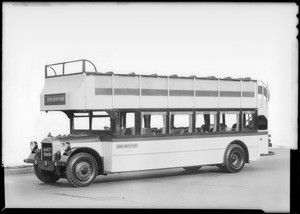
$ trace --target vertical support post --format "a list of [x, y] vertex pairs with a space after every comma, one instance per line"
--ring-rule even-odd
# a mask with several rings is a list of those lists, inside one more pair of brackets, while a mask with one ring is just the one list
[[192, 133], [196, 133], [196, 112], [194, 107], [192, 115]]
[[71, 133], [74, 128], [74, 115], [75, 114], [71, 113], [72, 115], [68, 118], [70, 118], [70, 135]]
[[134, 115], [135, 113], [135, 135], [141, 135], [141, 111], [140, 109], [136, 111], [135, 111]]
[[45, 78], [47, 78], [47, 66], [45, 66]]
[[239, 112], [239, 125], [238, 130], [241, 131], [242, 131], [242, 119], [243, 115], [242, 112], [242, 108]]
[[64, 76], [65, 72], [65, 63], [63, 63], [62, 66], [62, 73]]
[[89, 111], [89, 130], [92, 130], [92, 111]]
[[218, 79], [217, 82], [217, 92], [218, 94], [217, 93], [218, 103], [218, 110], [220, 107], [220, 79]]
[[85, 73], [85, 60], [81, 61], [83, 62], [82, 66], [84, 66], [82, 68], [82, 72]]
[[166, 122], [166, 134], [169, 134], [170, 132], [170, 114], [169, 109], [167, 109]]
[[215, 131], [220, 132], [220, 112], [218, 108], [217, 113], [215, 116], [217, 117], [217, 130]]

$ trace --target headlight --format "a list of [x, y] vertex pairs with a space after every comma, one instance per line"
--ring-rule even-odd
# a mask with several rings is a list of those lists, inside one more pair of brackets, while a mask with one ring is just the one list
[[71, 146], [69, 142], [63, 142], [62, 145], [62, 150], [65, 152], [69, 151], [71, 148]]
[[37, 142], [33, 141], [30, 142], [30, 147], [31, 151], [36, 151], [34, 150], [38, 149], [38, 145]]

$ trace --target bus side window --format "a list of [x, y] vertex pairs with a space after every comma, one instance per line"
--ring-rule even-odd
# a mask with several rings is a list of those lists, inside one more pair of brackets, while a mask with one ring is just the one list
[[135, 113], [130, 112], [122, 112], [120, 115], [120, 134], [124, 136], [125, 135], [135, 135]]
[[97, 117], [93, 117], [92, 120], [92, 130], [103, 130], [110, 131], [110, 118], [108, 117], [102, 118], [98, 117], [97, 119]]
[[220, 112], [220, 131], [222, 132], [239, 131], [240, 123], [240, 114], [237, 110], [237, 112], [233, 112], [228, 111], [224, 112]]
[[191, 112], [171, 112], [170, 117], [170, 123], [169, 131], [170, 129], [170, 134], [175, 134], [175, 135], [187, 133], [192, 133], [193, 115], [193, 113]]
[[74, 113], [73, 124], [73, 129], [76, 130], [89, 130], [89, 114], [87, 113]]
[[111, 119], [107, 113], [105, 112], [98, 111], [94, 111], [93, 113], [92, 111], [92, 130], [100, 130], [111, 131]]
[[216, 132], [217, 130], [217, 112], [196, 112], [196, 133], [203, 133]]
[[144, 135], [157, 135], [166, 134], [166, 112], [142, 112], [141, 123], [142, 127], [141, 128], [141, 134]]
[[74, 129], [77, 130], [89, 130], [89, 117], [76, 117], [75, 115], [74, 120]]
[[242, 114], [242, 130], [251, 130], [255, 129], [255, 112], [253, 111], [243, 111]]

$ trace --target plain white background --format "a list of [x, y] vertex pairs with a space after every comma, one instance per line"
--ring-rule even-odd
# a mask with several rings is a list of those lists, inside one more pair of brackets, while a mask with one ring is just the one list
[[271, 90], [269, 117], [269, 126], [273, 145], [295, 148], [297, 144], [298, 90], [298, 58], [297, 29], [297, 5], [289, 3], [171, 3], [58, 3], [3, 3], [3, 68], [2, 109], [3, 117], [2, 126], [3, 158], [2, 163], [6, 166], [23, 164], [23, 160], [29, 156], [29, 141], [34, 140], [39, 142], [50, 132], [54, 135], [69, 133], [68, 118], [61, 112], [40, 112], [39, 96], [44, 84], [44, 65], [53, 63], [84, 58], [90, 60], [96, 65], [99, 72], [113, 71], [117, 73], [157, 74], [166, 75], [176, 74], [182, 76], [187, 75], [226, 77], [249, 77], [267, 82]]

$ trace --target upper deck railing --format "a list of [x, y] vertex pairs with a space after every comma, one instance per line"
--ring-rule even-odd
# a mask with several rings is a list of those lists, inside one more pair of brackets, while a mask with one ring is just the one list
[[[100, 73], [102, 72], [97, 72], [96, 66], [90, 61], [85, 59], [76, 60], [50, 64], [45, 66], [45, 78], [64, 76], [83, 73], [92, 74], [114, 76], [112, 75], [123, 76], [127, 76], [150, 77], [170, 78], [189, 79], [201, 79], [229, 81], [241, 81], [246, 82], [251, 81], [258, 82], [248, 77], [244, 78], [233, 78], [229, 77], [223, 78], [216, 78], [215, 76], [203, 77], [198, 77], [194, 75], [188, 77], [173, 75], [167, 76], [163, 76], [155, 74], [149, 75], [141, 75], [133, 73], [125, 74], [115, 74], [112, 72]], [[265, 96], [268, 101], [270, 96], [268, 85], [261, 81], [259, 81], [261, 85], [258, 86], [258, 94], [261, 94]]]
[[81, 60], [76, 60], [63, 62], [51, 64], [45, 66], [45, 78], [63, 76], [89, 72], [93, 72], [97, 73], [97, 71], [96, 67], [91, 61], [84, 59], [79, 59]]

